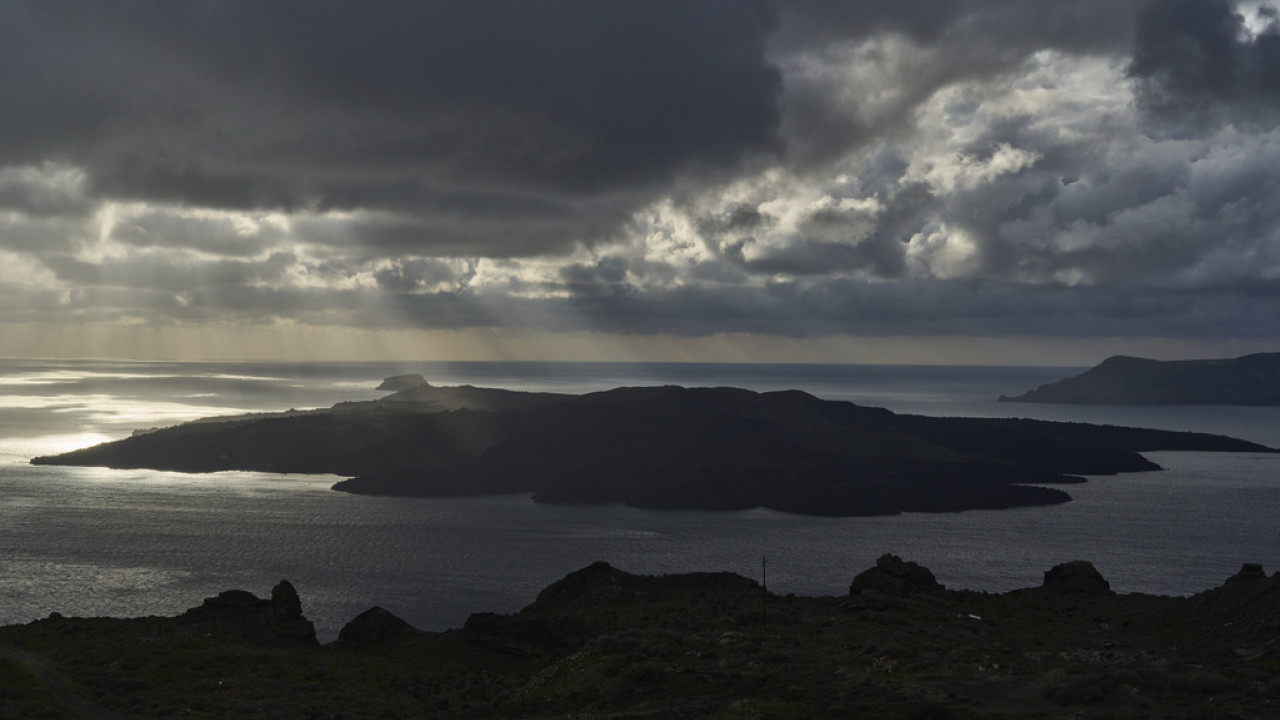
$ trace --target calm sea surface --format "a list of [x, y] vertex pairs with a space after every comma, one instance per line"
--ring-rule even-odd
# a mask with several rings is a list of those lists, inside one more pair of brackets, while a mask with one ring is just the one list
[[757, 579], [766, 556], [770, 590], [803, 594], [843, 594], [853, 576], [886, 551], [926, 564], [946, 586], [998, 591], [1039, 584], [1045, 569], [1070, 559], [1091, 559], [1119, 592], [1190, 594], [1219, 583], [1246, 562], [1262, 562], [1270, 573], [1280, 567], [1280, 455], [1153, 453], [1166, 471], [1101, 478], [1068, 489], [1075, 502], [1046, 508], [842, 519], [812, 518], [761, 510], [728, 513], [651, 511], [630, 508], [537, 505], [524, 496], [435, 500], [361, 497], [329, 491], [335, 477], [237, 473], [203, 475], [30, 466], [29, 458], [122, 437], [135, 430], [211, 415], [315, 407], [382, 396], [374, 389], [383, 376], [419, 371], [435, 384], [469, 384], [525, 390], [579, 392], [646, 384], [727, 385], [763, 390], [799, 388], [822, 397], [928, 415], [1011, 416], [1217, 432], [1280, 447], [1280, 408], [1185, 407], [1161, 408], [1000, 404], [994, 400], [1079, 372], [1080, 368], [1029, 368], [547, 363], [312, 364], [0, 361], [0, 624], [30, 621], [55, 611], [81, 616], [175, 614], [225, 589], [243, 588], [264, 596], [281, 577], [293, 581], [324, 642], [333, 638], [345, 622], [376, 603], [423, 629], [458, 627], [472, 611], [517, 611], [549, 583], [598, 559], [641, 574], [728, 570]]

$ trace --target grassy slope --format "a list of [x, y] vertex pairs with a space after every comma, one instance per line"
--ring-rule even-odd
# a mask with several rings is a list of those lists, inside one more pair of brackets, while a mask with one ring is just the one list
[[1280, 709], [1279, 577], [1235, 581], [1196, 598], [1063, 594], [1037, 589], [996, 595], [968, 592], [918, 593], [904, 599], [876, 595], [818, 598], [768, 596], [765, 618], [762, 591], [754, 581], [723, 573], [652, 578], [629, 575], [600, 563], [561, 579], [518, 615], [474, 615], [465, 628], [438, 634], [412, 631], [359, 650], [278, 639], [253, 615], [190, 613], [174, 619], [53, 619], [0, 629], [0, 647], [38, 661], [60, 680], [60, 691], [16, 661], [0, 654], [0, 717], [192, 717], [371, 718], [394, 717], [795, 717], [971, 718], [982, 717], [1190, 718], [1275, 717]]

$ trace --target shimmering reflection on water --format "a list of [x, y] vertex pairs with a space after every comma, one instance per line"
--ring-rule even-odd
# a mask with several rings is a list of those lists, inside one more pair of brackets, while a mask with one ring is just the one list
[[762, 556], [768, 556], [770, 589], [782, 593], [842, 594], [852, 576], [889, 550], [927, 565], [949, 586], [998, 591], [1038, 584], [1043, 571], [1060, 561], [1091, 559], [1121, 592], [1192, 593], [1218, 583], [1247, 560], [1280, 570], [1280, 534], [1273, 521], [1280, 507], [1279, 456], [1156, 453], [1166, 472], [1099, 478], [1070, 489], [1077, 501], [1056, 507], [878, 518], [821, 519], [757, 510], [731, 513], [659, 512], [620, 507], [544, 506], [521, 496], [432, 500], [350, 496], [327, 490], [333, 478], [240, 473], [208, 476], [89, 469], [0, 466], [0, 548], [0, 623], [24, 622], [57, 611], [71, 615], [174, 614], [221, 590], [238, 587], [263, 595], [282, 577], [295, 583], [324, 640], [333, 638], [342, 624], [375, 603], [428, 630], [456, 627], [473, 611], [513, 611], [531, 601], [546, 584], [597, 559], [643, 574], [727, 570], [758, 578]]
[[128, 363], [0, 361], [0, 623], [27, 621], [56, 611], [71, 615], [175, 614], [222, 590], [238, 587], [263, 595], [282, 577], [295, 582], [324, 639], [331, 639], [344, 622], [376, 603], [423, 628], [458, 627], [472, 611], [515, 611], [553, 580], [598, 559], [635, 572], [731, 571], [758, 578], [761, 556], [769, 557], [769, 587], [776, 592], [842, 594], [853, 576], [887, 551], [924, 563], [947, 585], [997, 591], [1037, 584], [1051, 565], [1078, 557], [1094, 561], [1118, 590], [1186, 594], [1217, 584], [1247, 560], [1280, 571], [1280, 546], [1274, 520], [1280, 505], [1280, 456], [1153, 454], [1169, 472], [1102, 478], [1069, 489], [1077, 502], [1048, 508], [875, 518], [821, 519], [756, 510], [736, 513], [656, 512], [620, 507], [541, 506], [522, 496], [436, 500], [358, 497], [329, 491], [334, 478], [241, 473], [202, 475], [29, 466], [28, 458], [126, 435], [132, 430], [217, 413], [276, 411], [378, 397], [378, 380], [402, 372], [423, 372], [433, 382], [581, 393], [629, 384], [731, 385], [760, 390], [801, 388], [822, 396], [932, 415], [1007, 415], [1222, 432], [1280, 446], [1280, 408], [1113, 408], [997, 404], [996, 394], [1015, 394], [1068, 374], [1062, 369], [552, 363], [305, 364], [235, 363]]

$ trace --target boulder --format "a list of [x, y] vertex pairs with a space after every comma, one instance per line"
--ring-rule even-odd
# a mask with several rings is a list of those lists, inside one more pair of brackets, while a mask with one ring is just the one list
[[1043, 589], [1061, 594], [1112, 594], [1109, 584], [1097, 569], [1089, 561], [1072, 561], [1055, 566], [1044, 573]]
[[338, 646], [347, 649], [365, 649], [417, 634], [419, 631], [408, 623], [383, 608], [376, 606], [365, 611], [349, 622], [341, 629], [338, 639]]
[[300, 597], [292, 584], [286, 580], [281, 580], [272, 590], [271, 606], [273, 616], [279, 621], [294, 621], [302, 618], [302, 609]]
[[197, 622], [208, 622], [244, 639], [275, 640], [281, 639], [315, 645], [317, 641], [313, 623], [302, 614], [301, 602], [295, 588], [286, 580], [282, 580], [273, 588], [271, 599], [260, 598], [245, 590], [229, 590], [204, 600], [201, 606], [187, 610], [182, 617]]
[[294, 586], [286, 580], [282, 580], [273, 588], [270, 606], [269, 623], [278, 637], [296, 639], [313, 644], [317, 641], [314, 624], [303, 616], [301, 602]]
[[934, 576], [928, 569], [914, 562], [904, 561], [894, 554], [886, 554], [878, 558], [875, 566], [857, 575], [850, 586], [850, 595], [856, 595], [869, 591], [896, 597], [906, 597], [918, 592], [931, 592], [943, 589]]

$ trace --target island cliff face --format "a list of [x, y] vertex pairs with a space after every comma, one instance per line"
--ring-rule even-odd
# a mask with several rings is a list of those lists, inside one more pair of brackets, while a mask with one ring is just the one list
[[1159, 469], [1138, 453], [1157, 450], [1272, 451], [1253, 443], [1210, 435], [1010, 419], [927, 418], [820, 399], [799, 391], [760, 393], [732, 388], [642, 387], [578, 395], [527, 393], [468, 387], [438, 387], [397, 379], [404, 389], [378, 401], [340, 404], [326, 410], [202, 420], [52, 457], [35, 458], [33, 463], [204, 472], [231, 470], [340, 474], [351, 477], [334, 488], [353, 493], [411, 496], [453, 496], [528, 492], [540, 503], [622, 503], [646, 508], [728, 510], [762, 507], [810, 515], [839, 516], [988, 509], [1067, 502], [1066, 492], [1037, 485], [1083, 481], [1078, 476]]
[[1015, 397], [1000, 396], [1000, 402], [1155, 405], [1198, 404], [1273, 406], [1280, 405], [1280, 353], [1263, 353], [1232, 359], [1161, 361], [1117, 355], [1080, 375], [1049, 384]]

